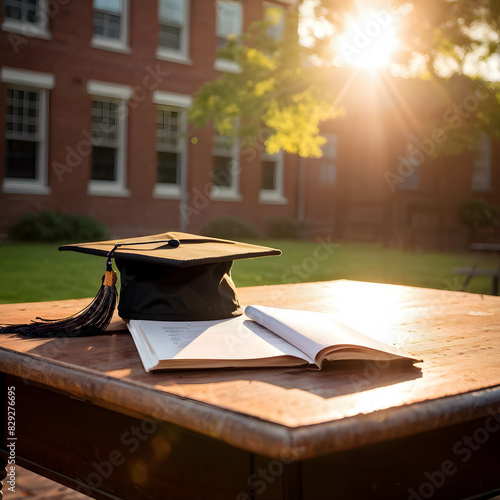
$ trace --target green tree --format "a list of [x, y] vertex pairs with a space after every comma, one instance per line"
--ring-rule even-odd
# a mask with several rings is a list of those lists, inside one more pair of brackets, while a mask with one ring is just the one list
[[[446, 132], [450, 139], [441, 149], [448, 153], [456, 152], [472, 143], [477, 131], [484, 130], [493, 135], [500, 131], [500, 86], [490, 79], [491, 68], [500, 68], [500, 2], [496, 0], [336, 0], [303, 0], [297, 11], [288, 13], [282, 38], [277, 40], [268, 35], [273, 19], [254, 23], [246, 34], [230, 42], [218, 55], [238, 64], [240, 72], [224, 73], [219, 79], [204, 84], [196, 95], [189, 120], [198, 127], [212, 122], [221, 134], [240, 137], [244, 145], [251, 145], [263, 138], [269, 154], [281, 150], [307, 157], [319, 157], [324, 139], [318, 134], [321, 121], [338, 118], [350, 112], [356, 96], [349, 96], [349, 86], [353, 79], [363, 82], [369, 80], [365, 67], [355, 67], [350, 59], [365, 54], [367, 66], [382, 54], [376, 47], [391, 33], [396, 37], [392, 44], [391, 64], [377, 71], [379, 80], [396, 81], [403, 94], [411, 100], [416, 95], [424, 95], [438, 116], [466, 100], [468, 96], [480, 92], [481, 98], [459, 128], [450, 123]], [[366, 52], [372, 44], [376, 50], [372, 54]], [[429, 128], [436, 125], [429, 119]]]

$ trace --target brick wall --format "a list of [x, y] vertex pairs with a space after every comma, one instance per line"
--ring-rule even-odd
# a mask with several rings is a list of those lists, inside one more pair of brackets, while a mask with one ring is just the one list
[[[0, 31], [0, 66], [52, 73], [56, 83], [50, 94], [49, 127], [49, 162], [48, 183], [51, 194], [32, 194], [0, 193], [0, 232], [4, 232], [26, 211], [57, 210], [70, 213], [82, 213], [94, 216], [106, 224], [118, 235], [131, 235], [180, 228], [179, 199], [155, 199], [152, 195], [157, 176], [156, 137], [156, 105], [152, 102], [155, 90], [191, 95], [206, 81], [216, 78], [219, 72], [214, 69], [216, 46], [216, 24], [215, 2], [191, 0], [190, 58], [192, 66], [158, 59], [155, 55], [158, 43], [157, 1], [131, 0], [129, 44], [132, 53], [126, 54], [90, 47], [93, 30], [92, 2], [62, 2], [56, 15], [50, 18], [49, 27], [52, 39], [48, 40]], [[209, 195], [201, 201], [199, 193], [208, 193], [212, 182], [212, 130], [208, 128], [191, 133], [188, 139], [187, 198], [189, 218], [188, 230], [197, 231], [212, 218], [226, 213], [247, 219], [263, 230], [267, 218], [278, 215], [295, 216], [296, 159], [287, 157], [285, 187], [286, 205], [264, 205], [258, 203], [261, 171], [259, 155], [248, 161], [249, 156], [241, 157], [240, 191], [242, 200], [237, 202], [211, 200]], [[132, 86], [132, 97], [129, 102], [126, 184], [131, 194], [127, 197], [97, 196], [86, 194], [91, 171], [91, 150], [88, 137], [91, 124], [91, 97], [87, 91], [88, 80]], [[245, 25], [262, 17], [262, 0], [248, 0], [243, 3]], [[5, 121], [6, 83], [0, 83], [0, 136], [5, 137]], [[4, 173], [5, 143], [0, 142], [0, 180]], [[55, 162], [70, 168], [57, 172], [52, 168]], [[189, 140], [194, 135], [197, 140], [196, 144]]]

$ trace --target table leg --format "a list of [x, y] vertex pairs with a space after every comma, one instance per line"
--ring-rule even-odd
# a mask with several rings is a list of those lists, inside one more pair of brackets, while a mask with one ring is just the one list
[[2, 485], [3, 487], [3, 481], [7, 475], [7, 469], [6, 471], [7, 462], [4, 458], [0, 457], [0, 500], [4, 499], [3, 498]]

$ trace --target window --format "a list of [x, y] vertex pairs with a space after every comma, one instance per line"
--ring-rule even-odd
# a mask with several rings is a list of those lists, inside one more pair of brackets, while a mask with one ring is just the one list
[[192, 100], [191, 96], [160, 91], [154, 91], [153, 100], [157, 105], [156, 115], [157, 153], [157, 181], [153, 193], [155, 197], [180, 199], [183, 192], [181, 187], [185, 185], [185, 180], [187, 165], [187, 144], [186, 140], [187, 124], [187, 109], [191, 106]]
[[12, 68], [2, 67], [0, 81], [8, 83], [5, 96], [6, 102], [5, 135], [5, 174], [2, 189], [6, 192], [44, 194], [49, 193], [47, 168], [48, 144], [48, 111], [49, 89], [54, 87], [55, 82], [54, 75]]
[[157, 112], [157, 140], [158, 162], [158, 182], [165, 184], [177, 184], [179, 180], [179, 163], [181, 151], [179, 151], [181, 123], [181, 114], [178, 109], [167, 107], [158, 107]]
[[211, 197], [217, 199], [224, 199], [236, 201], [240, 200], [239, 189], [239, 152], [238, 141], [226, 136], [215, 134], [214, 138], [213, 159], [213, 179]]
[[119, 147], [118, 134], [118, 101], [98, 99], [92, 101], [92, 118], [91, 122], [92, 152], [92, 168], [91, 179], [101, 181], [116, 181], [117, 175], [117, 152]]
[[50, 38], [48, 30], [48, 0], [4, 0], [4, 20], [2, 24], [2, 30], [11, 32], [18, 33], [31, 37]]
[[[216, 34], [217, 38], [217, 49], [225, 48], [229, 39], [235, 38], [242, 34], [243, 26], [243, 14], [242, 3], [235, 1], [217, 0]], [[237, 63], [233, 61], [218, 57], [215, 61], [214, 67], [216, 70], [236, 73], [241, 71]]]
[[259, 200], [261, 203], [284, 204], [288, 202], [283, 195], [283, 153], [281, 152], [271, 155], [264, 151], [261, 157], [262, 169], [261, 184], [261, 188], [259, 196]]
[[185, 133], [186, 113], [184, 109], [168, 106], [157, 106], [157, 152], [158, 164], [157, 183], [172, 188], [171, 193], [174, 194], [178, 193], [181, 180], [181, 173], [186, 148], [184, 135]]
[[243, 19], [242, 6], [240, 2], [236, 1], [218, 0], [217, 5], [216, 33], [217, 37], [217, 48], [222, 48], [226, 46], [228, 39], [239, 37], [242, 33], [242, 23]]
[[270, 156], [266, 159], [262, 159], [262, 176], [261, 189], [266, 190], [270, 190], [275, 191], [277, 187], [277, 160], [273, 157]]
[[27, 23], [35, 24], [39, 16], [39, 3], [35, 0], [4, 0], [5, 17], [9, 19]]
[[337, 147], [337, 136], [334, 134], [324, 134], [326, 141], [323, 147], [323, 155], [321, 159], [320, 174], [320, 181], [322, 185], [330, 185], [335, 184], [336, 178]]
[[94, 12], [94, 34], [100, 36], [107, 38], [115, 39], [119, 40], [121, 35], [121, 16], [122, 6], [120, 0], [93, 0]]
[[92, 46], [103, 49], [129, 53], [128, 40], [128, 10], [129, 0], [93, 0], [94, 22], [94, 35], [92, 39]]
[[233, 183], [233, 166], [234, 146], [230, 145], [231, 138], [217, 134], [214, 139], [214, 153], [213, 151], [214, 161], [213, 182], [214, 186], [225, 188], [230, 188]]
[[37, 152], [40, 140], [40, 126], [39, 122], [40, 106], [40, 93], [36, 91], [17, 88], [7, 88], [6, 138], [6, 169], [5, 174], [6, 178], [36, 179], [37, 173]]
[[480, 139], [479, 147], [473, 168], [472, 185], [472, 189], [475, 191], [487, 191], [491, 189], [491, 138], [482, 132]]
[[283, 33], [285, 25], [285, 12], [283, 7], [269, 2], [264, 2], [264, 17], [270, 24], [267, 33], [269, 37], [279, 40], [283, 37]]
[[409, 142], [407, 143], [403, 154], [398, 157], [397, 173], [396, 174], [398, 179], [397, 188], [403, 190], [408, 190], [415, 191], [419, 189], [420, 185], [420, 167], [425, 160], [425, 156], [416, 145], [418, 143], [418, 139], [416, 135], [412, 135]]
[[128, 105], [127, 101], [132, 95], [130, 87], [121, 85], [104, 83], [91, 80], [87, 85], [87, 91], [92, 95], [91, 114], [91, 139], [92, 147], [91, 176], [89, 184], [89, 194], [96, 195], [119, 196], [125, 196], [129, 194], [126, 188], [126, 149]]
[[158, 5], [159, 35], [159, 46], [157, 52], [157, 57], [164, 59], [183, 63], [192, 64], [188, 57], [189, 51], [189, 0], [159, 0]]

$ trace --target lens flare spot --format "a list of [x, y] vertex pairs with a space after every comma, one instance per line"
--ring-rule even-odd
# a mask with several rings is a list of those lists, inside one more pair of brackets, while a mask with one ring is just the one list
[[133, 482], [138, 485], [145, 485], [149, 477], [149, 469], [147, 464], [142, 460], [136, 460], [132, 465], [130, 471], [130, 476]]
[[152, 439], [151, 445], [155, 459], [159, 461], [163, 461], [167, 460], [171, 453], [171, 446], [169, 442], [165, 439], [159, 435], [155, 435]]

